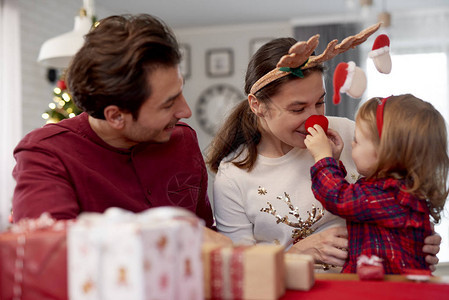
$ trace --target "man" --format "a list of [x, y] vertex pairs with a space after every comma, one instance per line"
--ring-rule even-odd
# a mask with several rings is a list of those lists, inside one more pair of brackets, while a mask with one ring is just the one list
[[13, 218], [14, 222], [26, 217], [37, 217], [46, 210], [56, 219], [76, 218], [82, 211], [103, 212], [109, 207], [119, 207], [135, 212], [158, 206], [177, 206], [186, 208], [204, 220], [207, 227], [213, 227], [213, 217], [207, 193], [207, 172], [194, 130], [178, 120], [191, 117], [191, 112], [182, 93], [184, 82], [179, 69], [180, 55], [177, 42], [171, 30], [159, 20], [149, 15], [114, 16], [104, 19], [85, 36], [85, 43], [73, 59], [67, 74], [68, 87], [76, 104], [84, 111], [81, 115], [55, 124], [49, 124], [28, 134], [13, 151], [17, 163], [12, 174], [17, 181], [13, 201]]

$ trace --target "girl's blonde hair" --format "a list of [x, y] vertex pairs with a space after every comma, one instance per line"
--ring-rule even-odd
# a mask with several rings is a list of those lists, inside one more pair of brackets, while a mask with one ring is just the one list
[[356, 117], [356, 121], [364, 121], [368, 126], [374, 144], [378, 146], [378, 166], [373, 176], [378, 178], [389, 177], [406, 179], [407, 191], [427, 200], [431, 215], [435, 222], [439, 222], [441, 212], [448, 194], [447, 179], [449, 167], [449, 159], [447, 151], [447, 133], [444, 119], [438, 111], [429, 103], [417, 98], [410, 94], [392, 96], [386, 101], [383, 113], [383, 125], [380, 139], [377, 127], [376, 116], [377, 108], [381, 99], [377, 98], [372, 98], [361, 106]]

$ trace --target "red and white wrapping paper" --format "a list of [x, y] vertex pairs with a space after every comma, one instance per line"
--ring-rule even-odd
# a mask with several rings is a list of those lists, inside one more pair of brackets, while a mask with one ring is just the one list
[[222, 248], [224, 249], [217, 248], [210, 252], [211, 276], [211, 292], [212, 298], [233, 299], [243, 299], [243, 281], [244, 277], [243, 256], [245, 247], [238, 247], [234, 248]]
[[207, 299], [255, 299], [259, 300], [270, 299], [277, 299], [285, 293], [285, 273], [283, 253], [284, 249], [282, 246], [268, 245], [225, 247], [220, 247], [219, 245], [207, 243], [203, 245], [203, 258], [205, 289], [205, 295]]
[[202, 266], [200, 257], [203, 227], [203, 222], [190, 212], [184, 209], [164, 207], [151, 209], [138, 214], [131, 213], [117, 208], [108, 209], [104, 214], [87, 213], [80, 216], [75, 225], [70, 228], [68, 235], [69, 292], [71, 300], [108, 299], [106, 300], [123, 299], [143, 300], [148, 299], [204, 299], [204, 292]]
[[48, 213], [44, 213], [38, 219], [23, 219], [19, 222], [11, 226], [10, 229], [0, 234], [0, 299], [14, 299], [29, 300], [52, 299], [67, 299], [67, 261], [66, 232], [67, 226], [70, 221], [57, 221], [51, 218]]

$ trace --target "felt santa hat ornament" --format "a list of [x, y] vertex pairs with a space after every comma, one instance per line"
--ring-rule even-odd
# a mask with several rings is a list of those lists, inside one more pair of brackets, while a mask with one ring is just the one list
[[375, 40], [372, 49], [373, 50], [369, 52], [368, 56], [373, 59], [376, 68], [380, 73], [387, 74], [391, 73], [392, 63], [390, 53], [390, 41], [387, 35], [381, 33]]
[[354, 62], [351, 61], [347, 63], [343, 62], [338, 64], [334, 72], [333, 81], [334, 88], [333, 103], [337, 105], [340, 103], [340, 93], [345, 93], [353, 98], [360, 98], [363, 94], [366, 89], [367, 83], [366, 75], [362, 69], [356, 66]]

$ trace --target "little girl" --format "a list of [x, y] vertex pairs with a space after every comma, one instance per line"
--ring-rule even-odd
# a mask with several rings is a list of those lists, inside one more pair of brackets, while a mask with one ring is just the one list
[[419, 269], [428, 270], [423, 251], [424, 238], [432, 234], [429, 213], [437, 224], [448, 193], [447, 180], [449, 165], [447, 150], [447, 134], [444, 120], [440, 113], [430, 104], [408, 94], [381, 99], [372, 98], [361, 106], [356, 117], [355, 137], [352, 146], [352, 156], [358, 171], [363, 177], [354, 184], [350, 184], [345, 180], [346, 172], [342, 163], [338, 161], [343, 145], [340, 136], [329, 139], [319, 125], [310, 128], [305, 143], [317, 163], [311, 168], [312, 189], [315, 196], [327, 210], [346, 219], [349, 238], [349, 257], [341, 272], [352, 273], [356, 272], [357, 258], [363, 254], [369, 256], [375, 255], [382, 258], [386, 274], [401, 274], [406, 269]]

